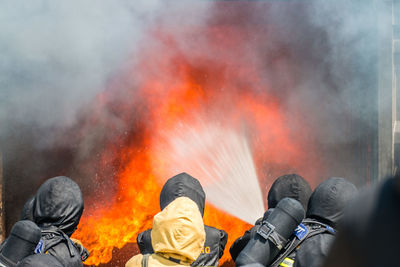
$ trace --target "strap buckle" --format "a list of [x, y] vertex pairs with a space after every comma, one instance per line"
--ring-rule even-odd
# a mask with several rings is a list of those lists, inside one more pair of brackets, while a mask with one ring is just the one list
[[267, 221], [264, 221], [262, 225], [257, 229], [257, 233], [266, 240], [270, 237], [270, 236], [275, 230], [275, 226], [271, 224]]

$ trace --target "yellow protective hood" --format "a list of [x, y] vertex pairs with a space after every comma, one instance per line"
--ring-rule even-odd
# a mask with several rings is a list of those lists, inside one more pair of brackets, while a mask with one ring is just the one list
[[154, 216], [153, 223], [153, 227], [151, 233], [152, 245], [155, 252], [166, 257], [170, 257], [191, 263], [196, 260], [200, 254], [205, 242], [205, 234], [203, 220], [197, 204], [187, 197], [178, 197], [160, 212]]

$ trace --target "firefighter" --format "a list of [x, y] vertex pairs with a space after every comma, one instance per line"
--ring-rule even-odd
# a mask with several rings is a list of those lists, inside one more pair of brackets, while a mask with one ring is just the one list
[[259, 219], [255, 222], [255, 226], [249, 230], [245, 232], [243, 236], [236, 239], [229, 250], [232, 258], [235, 261], [237, 257], [247, 244], [255, 235], [259, 226], [261, 225], [262, 221], [265, 221], [267, 216], [271, 213], [279, 201], [286, 197], [295, 199], [300, 202], [304, 209], [306, 210], [309, 198], [312, 192], [311, 187], [305, 179], [299, 175], [295, 174], [287, 174], [277, 178], [272, 185], [268, 193], [268, 209], [264, 215], [264, 217]]
[[154, 253], [148, 254], [140, 254], [133, 257], [126, 263], [125, 267], [171, 266], [190, 266], [199, 256], [203, 248], [205, 240], [205, 231], [201, 213], [196, 203], [191, 199], [185, 196], [175, 196], [177, 197], [167, 204], [159, 213], [154, 216], [153, 223], [153, 228], [151, 231], [151, 240]]
[[[30, 197], [26, 202], [21, 213], [21, 220], [27, 220], [34, 221], [33, 212], [33, 205], [35, 198], [36, 197]], [[84, 261], [89, 257], [89, 253], [88, 251], [83, 245], [81, 241], [73, 238], [69, 238], [74, 242], [74, 244], [77, 248], [80, 254], [82, 261]], [[0, 251], [3, 245], [4, 244], [0, 245]]]
[[350, 182], [343, 178], [333, 177], [323, 182], [315, 189], [310, 198], [306, 215], [306, 219], [298, 226], [285, 250], [280, 253], [270, 266], [275, 267], [281, 266], [286, 267], [317, 267], [321, 265], [326, 257], [335, 237], [337, 224], [343, 215], [344, 209], [354, 197], [357, 193], [356, 187]]
[[40, 186], [36, 194], [32, 203], [33, 217], [33, 221], [40, 227], [42, 236], [41, 240], [42, 244], [38, 248], [36, 252], [49, 254], [53, 256], [65, 267], [79, 267], [83, 266], [80, 248], [77, 247], [70, 237], [76, 229], [84, 209], [84, 205], [81, 191], [78, 185], [68, 177], [63, 176], [59, 176], [50, 179]]
[[[169, 179], [163, 187], [160, 196], [160, 207], [162, 211], [167, 205], [176, 199], [176, 198], [184, 196], [194, 201], [197, 205], [202, 217], [204, 214], [205, 198], [205, 194], [199, 181], [186, 173], [181, 173]], [[218, 266], [220, 257], [222, 257], [227, 240], [227, 233], [223, 230], [218, 229], [210, 226], [204, 226], [206, 237], [204, 247], [199, 256], [193, 264], [193, 266]], [[142, 254], [155, 253], [152, 244], [152, 229], [149, 229], [137, 235], [137, 243]]]

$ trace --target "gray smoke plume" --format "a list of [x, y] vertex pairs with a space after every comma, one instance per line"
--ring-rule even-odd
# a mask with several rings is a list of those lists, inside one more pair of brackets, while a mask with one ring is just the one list
[[[78, 174], [76, 178], [86, 192], [99, 192], [106, 197], [108, 193], [99, 189], [109, 188], [110, 192], [114, 190], [112, 180], [98, 185], [92, 175], [105, 171], [84, 163], [99, 158], [98, 151], [106, 141], [125, 134], [139, 140], [141, 135], [133, 128], [138, 124], [134, 115], [128, 123], [110, 108], [100, 110], [94, 127], [87, 118], [99, 94], [107, 91], [115, 100], [116, 110], [120, 104], [139, 103], [132, 93], [128, 93], [122, 88], [135, 89], [135, 80], [141, 78], [132, 67], [141, 55], [140, 46], [158, 46], [148, 35], [149, 30], [176, 32], [174, 41], [189, 64], [195, 65], [199, 58], [205, 58], [210, 62], [233, 56], [245, 64], [249, 62], [262, 70], [262, 80], [269, 88], [255, 88], [251, 90], [268, 90], [278, 96], [288, 115], [302, 112], [304, 120], [288, 120], [288, 125], [293, 128], [294, 136], [298, 127], [306, 127], [312, 130], [312, 136], [300, 137], [318, 145], [326, 171], [320, 175], [320, 180], [332, 176], [346, 177], [358, 184], [364, 183], [366, 176], [374, 174], [368, 162], [374, 160], [374, 140], [377, 134], [376, 94], [377, 84], [377, 34], [379, 30], [374, 1], [207, 1], [167, 1], [157, 0], [123, 1], [56, 1], [34, 0], [27, 2], [0, 2], [0, 149], [3, 154], [8, 224], [8, 228], [18, 217], [19, 209], [44, 179], [61, 174]], [[196, 36], [196, 43], [180, 38], [180, 30], [185, 28], [220, 25], [242, 25], [249, 33], [255, 28], [262, 29], [251, 47], [243, 36], [243, 46], [247, 46], [244, 54], [234, 54], [226, 48], [203, 56], [202, 53], [210, 42], [206, 37]], [[118, 84], [122, 89], [113, 91], [111, 85], [122, 72], [130, 77]], [[118, 169], [118, 163], [112, 162], [113, 155], [110, 150], [110, 162]], [[234, 69], [227, 73], [234, 78]], [[109, 175], [114, 175], [111, 167]]]
[[[0, 7], [0, 150], [3, 155], [4, 175], [6, 183], [7, 223], [9, 227], [18, 217], [19, 211], [25, 200], [31, 195], [44, 179], [63, 173], [67, 175], [81, 171], [80, 159], [95, 155], [89, 155], [106, 134], [106, 129], [101, 124], [86, 131], [84, 137], [77, 134], [82, 118], [96, 101], [96, 97], [105, 90], [115, 75], [121, 73], [127, 66], [131, 67], [136, 59], [138, 46], [144, 35], [156, 20], [165, 19], [162, 14], [169, 12], [176, 16], [189, 9], [193, 11], [188, 23], [204, 19], [207, 5], [199, 5], [190, 1], [178, 3], [154, 0], [124, 1], [62, 1], [35, 0], [27, 2], [13, 2], [1, 1]], [[101, 121], [115, 120], [112, 124], [116, 125], [123, 131], [125, 125], [106, 110], [101, 110]], [[92, 176], [81, 179], [81, 184], [90, 184]], [[89, 191], [97, 187], [91, 183]], [[123, 99], [124, 95], [117, 98]]]
[[[1, 105], [0, 120], [2, 125], [9, 123], [33, 124], [39, 127], [56, 127], [74, 124], [80, 108], [88, 104], [98, 93], [102, 91], [109, 77], [121, 67], [140, 39], [144, 28], [161, 5], [159, 1], [136, 1], [132, 4], [128, 1], [117, 1], [100, 3], [73, 1], [56, 2], [36, 0], [22, 3], [3, 2], [0, 13], [0, 46], [2, 50], [0, 57], [2, 63], [0, 67]], [[1, 135], [8, 131], [8, 127], [1, 127]]]

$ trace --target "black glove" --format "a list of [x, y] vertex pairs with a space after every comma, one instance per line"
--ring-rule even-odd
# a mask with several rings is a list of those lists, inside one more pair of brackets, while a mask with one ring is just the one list
[[75, 247], [79, 250], [78, 251], [80, 254], [82, 262], [83, 262], [90, 256], [89, 251], [85, 248], [80, 240], [74, 239], [71, 238], [71, 239], [74, 243]]

